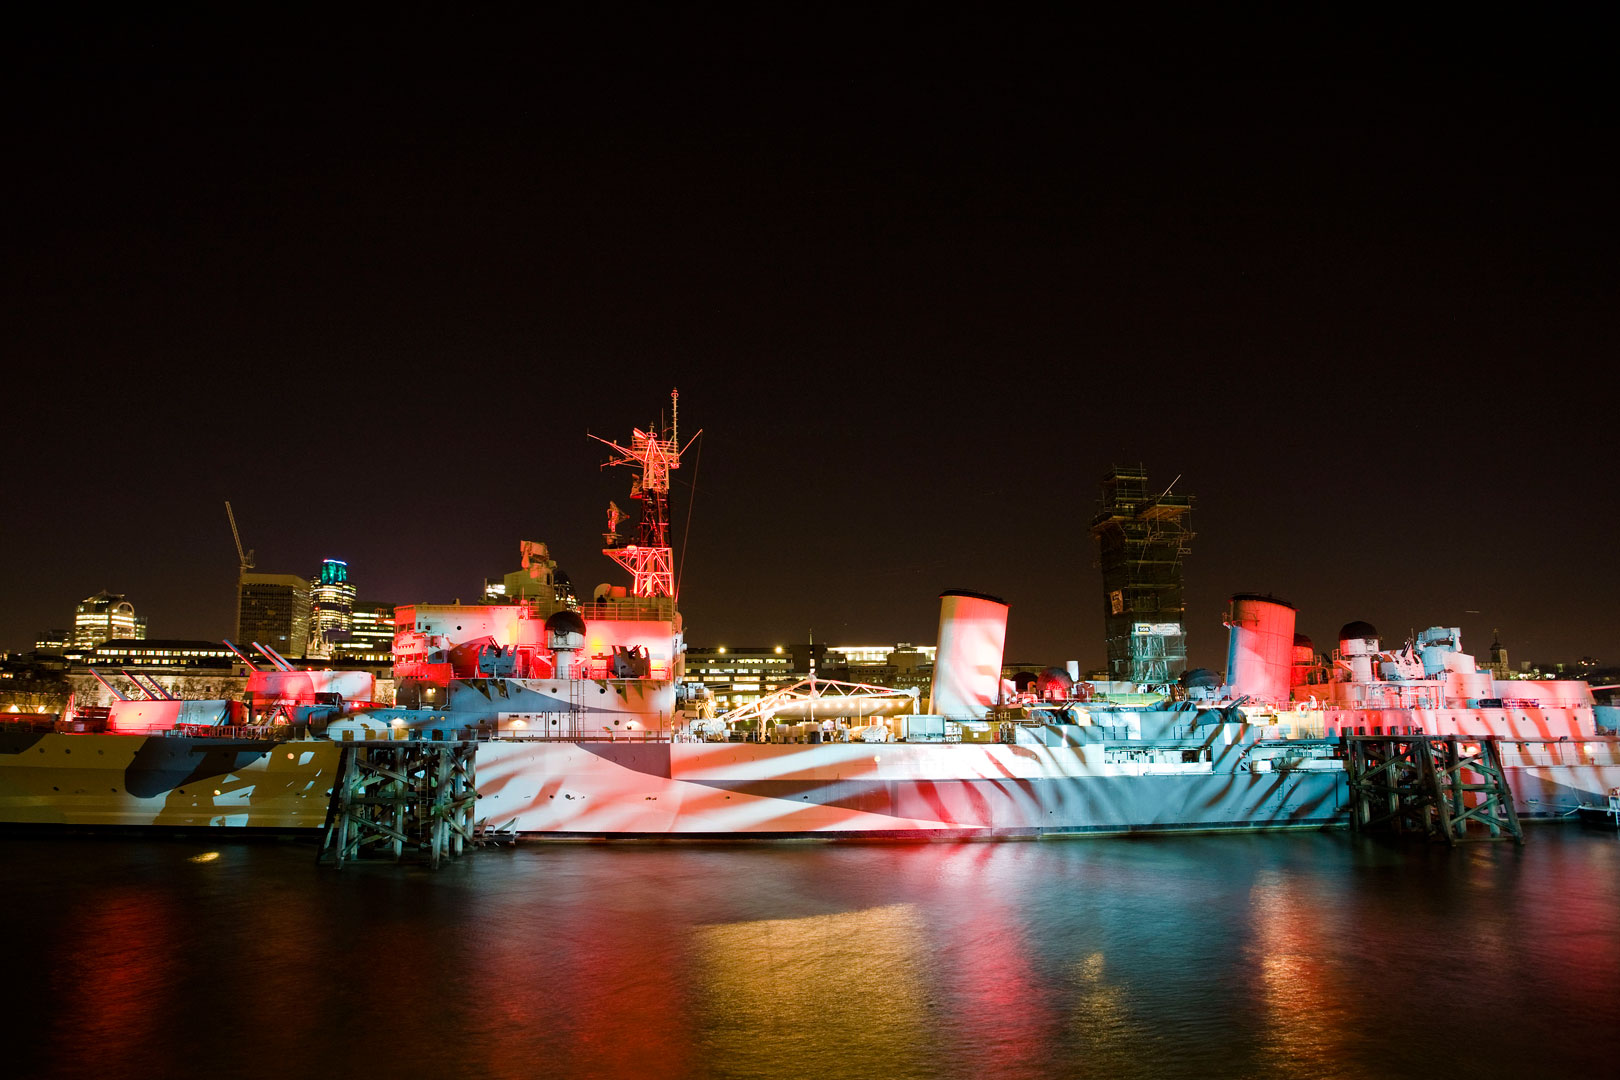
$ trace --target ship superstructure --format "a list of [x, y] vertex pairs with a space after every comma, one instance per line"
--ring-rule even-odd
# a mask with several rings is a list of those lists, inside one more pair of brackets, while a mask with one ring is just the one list
[[1230, 694], [1244, 699], [1252, 710], [1284, 715], [1302, 733], [1329, 738], [1350, 735], [1418, 734], [1498, 737], [1513, 742], [1531, 740], [1572, 742], [1599, 738], [1613, 733], [1598, 721], [1597, 705], [1587, 682], [1567, 679], [1505, 679], [1463, 650], [1460, 628], [1432, 626], [1396, 648], [1385, 648], [1376, 627], [1359, 619], [1342, 626], [1335, 649], [1320, 656], [1309, 639], [1295, 633], [1295, 609], [1283, 599], [1257, 594], [1237, 594], [1225, 618], [1231, 633], [1228, 666]]
[[396, 608], [395, 706], [348, 718], [328, 731], [330, 737], [370, 738], [381, 729], [397, 737], [594, 739], [651, 733], [669, 738], [680, 722], [677, 693], [684, 670], [684, 638], [676, 605], [674, 563], [669, 538], [670, 474], [681, 465], [676, 423], [678, 396], [672, 394], [671, 426], [634, 430], [628, 446], [598, 439], [615, 453], [604, 466], [632, 467], [631, 497], [641, 504], [636, 540], [622, 544], [617, 529], [621, 515], [611, 503], [604, 553], [631, 572], [632, 586], [598, 585], [590, 602], [578, 603], [570, 588], [559, 588], [560, 577], [544, 543], [525, 542], [519, 547], [524, 569], [507, 580], [508, 603], [465, 606], [420, 604]]

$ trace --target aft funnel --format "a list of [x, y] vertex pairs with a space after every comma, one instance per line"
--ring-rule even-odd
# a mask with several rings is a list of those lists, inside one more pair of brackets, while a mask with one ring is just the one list
[[1272, 597], [1253, 594], [1238, 594], [1231, 597], [1231, 606], [1226, 622], [1229, 632], [1227, 682], [1235, 696], [1247, 696], [1259, 702], [1282, 703], [1289, 701], [1294, 654], [1296, 611], [1292, 605]]
[[941, 594], [941, 610], [929, 711], [954, 720], [982, 720], [998, 699], [1009, 605], [993, 596], [951, 589]]

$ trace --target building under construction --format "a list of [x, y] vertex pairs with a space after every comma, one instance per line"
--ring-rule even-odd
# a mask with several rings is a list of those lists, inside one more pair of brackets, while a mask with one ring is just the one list
[[1102, 482], [1101, 510], [1090, 526], [1097, 540], [1103, 580], [1105, 629], [1109, 679], [1144, 684], [1162, 684], [1178, 680], [1186, 668], [1182, 560], [1189, 552], [1193, 534], [1188, 526], [1193, 496], [1172, 493], [1173, 483], [1161, 492], [1150, 487], [1144, 467], [1116, 467]]

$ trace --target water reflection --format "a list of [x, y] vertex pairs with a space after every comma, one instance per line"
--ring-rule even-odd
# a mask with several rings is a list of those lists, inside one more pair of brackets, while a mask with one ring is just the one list
[[159, 1019], [169, 1012], [173, 988], [180, 978], [179, 929], [172, 893], [160, 884], [112, 880], [94, 893], [71, 898], [57, 933], [56, 962], [49, 969], [50, 999], [61, 1006], [49, 1016], [52, 1040], [64, 1054], [64, 1063], [87, 1072], [114, 1075], [131, 1063], [157, 1069], [164, 1062], [165, 1048], [158, 1033]]
[[[10, 1018], [24, 1039], [23, 1075], [215, 1076], [372, 1075], [755, 1077], [1352, 1077], [1600, 1073], [1608, 1069], [1620, 1007], [1620, 842], [1550, 826], [1533, 831], [1528, 846], [1484, 845], [1454, 851], [1329, 834], [990, 844], [536, 846], [477, 855], [438, 873], [386, 866], [317, 871], [304, 845], [11, 843], [0, 882], [28, 929], [10, 937], [15, 976], [28, 992]], [[1414, 1027], [1438, 1017], [1467, 1036], [1412, 1037]]]
[[[1349, 990], [1338, 952], [1341, 943], [1333, 941], [1335, 919], [1330, 896], [1322, 895], [1310, 873], [1288, 875], [1275, 868], [1259, 872], [1249, 894], [1250, 937], [1245, 956], [1255, 975], [1255, 1001], [1260, 1027], [1259, 1052], [1268, 1069], [1280, 1074], [1329, 1077], [1342, 1070], [1346, 1048], [1343, 1040], [1352, 1027], [1353, 995]], [[1362, 941], [1369, 953], [1379, 948], [1379, 941]], [[1379, 964], [1377, 955], [1365, 955], [1364, 963]], [[1357, 962], [1353, 951], [1348, 962]]]
[[925, 1071], [930, 1035], [939, 1018], [918, 970], [928, 944], [925, 924], [915, 904], [900, 905], [792, 919], [773, 919], [698, 928], [694, 933], [702, 990], [698, 1027], [706, 1061], [719, 1074], [747, 1074], [767, 1055], [785, 1068], [823, 1077], [920, 1074]]
[[1109, 976], [1103, 952], [1092, 952], [1073, 965], [1074, 998], [1070, 1033], [1077, 1050], [1077, 1062], [1089, 1075], [1108, 1076], [1137, 1075], [1154, 1062], [1152, 1033], [1137, 1015], [1127, 986]]

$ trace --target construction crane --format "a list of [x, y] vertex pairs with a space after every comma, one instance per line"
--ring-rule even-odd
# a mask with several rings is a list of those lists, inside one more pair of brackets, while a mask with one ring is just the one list
[[239, 560], [239, 570], [236, 594], [236, 614], [233, 632], [239, 639], [242, 635], [242, 590], [245, 577], [255, 566], [253, 550], [244, 551], [230, 501], [226, 500], [225, 505]]
[[239, 560], [239, 573], [244, 574], [255, 567], [254, 554], [251, 550], [244, 551], [230, 502], [226, 500], [225, 505]]

